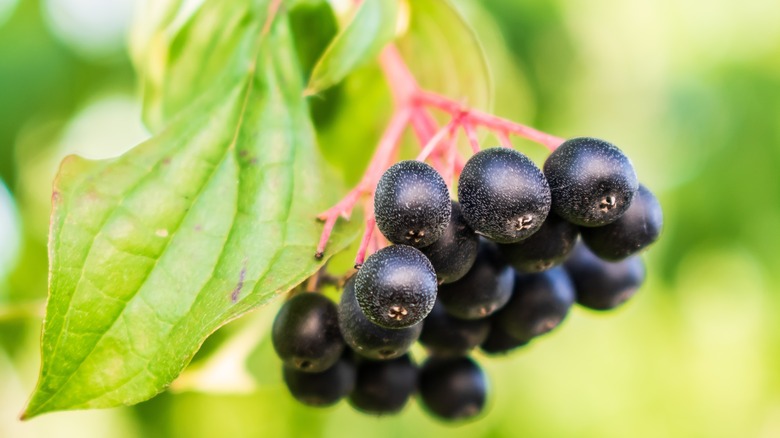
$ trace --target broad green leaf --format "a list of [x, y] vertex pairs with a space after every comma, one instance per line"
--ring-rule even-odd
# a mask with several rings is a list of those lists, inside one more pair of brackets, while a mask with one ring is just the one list
[[492, 109], [493, 95], [493, 83], [491, 73], [482, 47], [474, 32], [448, 0], [414, 0], [409, 2], [411, 7], [411, 18], [406, 35], [398, 41], [399, 48], [421, 86], [456, 99], [461, 100], [470, 107], [488, 111]]
[[[240, 80], [217, 83], [156, 136], [117, 159], [92, 162], [73, 156], [64, 161], [54, 187], [50, 247], [50, 292], [42, 341], [43, 363], [39, 382], [25, 413], [26, 418], [54, 410], [108, 407], [135, 403], [150, 398], [168, 385], [183, 369], [206, 337], [220, 326], [299, 284], [323, 264], [312, 257], [322, 227], [313, 217], [335, 200], [324, 187], [338, 185], [323, 172], [305, 102], [302, 98], [303, 85], [285, 16], [278, 16], [268, 36], [259, 30], [263, 20], [248, 31], [254, 34], [253, 57]], [[359, 219], [340, 225], [330, 242], [328, 255], [339, 251], [357, 236]]]
[[315, 94], [334, 85], [342, 80], [355, 68], [375, 58], [386, 44], [392, 40], [395, 33], [398, 10], [398, 0], [368, 0], [362, 2], [353, 19], [334, 39], [318, 62], [315, 66], [306, 91], [307, 94]]
[[163, 10], [155, 22], [159, 24], [151, 29], [136, 32], [134, 61], [142, 84], [144, 100], [144, 121], [153, 133], [159, 132], [176, 116], [195, 102], [197, 98], [224, 81], [239, 80], [254, 61], [254, 44], [267, 11], [268, 1], [186, 0], [169, 0], [161, 6], [154, 6]]

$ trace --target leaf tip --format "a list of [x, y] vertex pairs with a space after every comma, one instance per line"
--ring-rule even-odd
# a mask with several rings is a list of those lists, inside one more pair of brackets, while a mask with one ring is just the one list
[[317, 95], [318, 91], [317, 89], [310, 85], [303, 91], [303, 96], [305, 97], [309, 97]]
[[22, 412], [18, 417], [20, 421], [27, 421], [37, 416], [46, 412], [45, 410], [40, 410], [41, 404], [34, 402], [35, 394], [33, 394], [33, 398], [27, 404]]

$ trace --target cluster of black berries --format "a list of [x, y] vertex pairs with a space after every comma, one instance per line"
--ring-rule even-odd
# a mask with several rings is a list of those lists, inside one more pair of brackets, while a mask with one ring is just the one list
[[[295, 296], [284, 305], [274, 323], [273, 343], [284, 364], [284, 379], [294, 397], [309, 405], [329, 405], [346, 396], [356, 409], [373, 414], [398, 413], [415, 392], [428, 412], [445, 419], [467, 418], [480, 413], [485, 404], [487, 383], [483, 371], [467, 354], [477, 346], [486, 354], [506, 353], [559, 326], [574, 303], [596, 310], [610, 310], [630, 298], [644, 280], [644, 264], [635, 254], [657, 239], [662, 223], [661, 207], [653, 195], [638, 182], [630, 161], [616, 146], [594, 138], [575, 138], [564, 143], [548, 157], [543, 172], [521, 152], [503, 148], [486, 149], [474, 155], [465, 165], [458, 183], [458, 202], [451, 201], [445, 182], [433, 168], [419, 161], [402, 161], [388, 169], [378, 183], [375, 195], [376, 226], [394, 245], [374, 252], [347, 282], [338, 307], [323, 295], [310, 293]], [[406, 352], [418, 339], [431, 355], [419, 369]]]

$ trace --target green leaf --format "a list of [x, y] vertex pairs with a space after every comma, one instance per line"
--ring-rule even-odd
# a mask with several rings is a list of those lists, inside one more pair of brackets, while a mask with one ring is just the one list
[[336, 84], [345, 78], [355, 68], [375, 58], [386, 44], [392, 40], [395, 33], [398, 10], [398, 0], [368, 0], [363, 1], [352, 21], [336, 36], [315, 66], [305, 94], [315, 94]]
[[198, 97], [211, 90], [219, 83], [239, 81], [254, 61], [255, 43], [268, 8], [268, 1], [186, 0], [168, 0], [158, 5], [149, 1], [149, 9], [162, 11], [141, 16], [140, 22], [148, 19], [154, 24], [149, 28], [140, 25], [136, 28], [132, 42], [135, 65], [142, 83], [144, 102], [144, 121], [153, 133], [159, 132], [180, 112], [194, 104]]
[[415, 0], [409, 2], [411, 9], [411, 18], [408, 31], [398, 42], [398, 46], [411, 70], [422, 87], [458, 99], [462, 99], [465, 104], [473, 108], [490, 111], [493, 103], [493, 80], [483, 49], [474, 32], [449, 0]]
[[[339, 185], [323, 171], [306, 105], [302, 97], [303, 85], [285, 16], [279, 16], [269, 35], [262, 37], [261, 20], [254, 30], [253, 57], [240, 80], [219, 82], [152, 139], [116, 159], [95, 162], [72, 156], [64, 161], [54, 187], [50, 247], [50, 291], [42, 341], [43, 363], [38, 385], [23, 416], [28, 418], [54, 410], [109, 407], [140, 402], [158, 393], [179, 374], [208, 335], [227, 322], [291, 289], [323, 265], [313, 257], [321, 226], [313, 217], [335, 200], [330, 194]], [[330, 241], [328, 254], [335, 254], [358, 235], [358, 219], [340, 225]]]

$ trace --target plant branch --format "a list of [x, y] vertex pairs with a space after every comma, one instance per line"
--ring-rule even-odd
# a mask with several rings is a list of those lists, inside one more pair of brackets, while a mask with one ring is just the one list
[[[503, 147], [512, 147], [509, 135], [516, 135], [541, 144], [553, 151], [562, 143], [564, 139], [500, 117], [470, 108], [448, 97], [422, 89], [395, 46], [390, 44], [380, 53], [379, 62], [391, 91], [394, 107], [394, 113], [381, 139], [365, 173], [359, 184], [335, 205], [317, 217], [325, 223], [314, 257], [321, 258], [338, 217], [349, 218], [356, 203], [365, 195], [373, 196], [376, 185], [382, 174], [392, 163], [397, 153], [401, 137], [407, 126], [411, 126], [421, 148], [417, 161], [430, 160], [451, 188], [453, 179], [462, 171], [465, 164], [464, 158], [458, 154], [456, 140], [458, 127], [463, 129], [473, 153], [480, 151], [476, 128], [482, 126], [497, 135]], [[377, 249], [386, 242], [380, 232], [375, 231], [375, 218], [369, 204], [366, 208], [365, 230], [355, 260], [356, 267], [360, 266], [368, 253]], [[428, 111], [428, 106], [450, 114], [451, 120], [442, 127]]]

